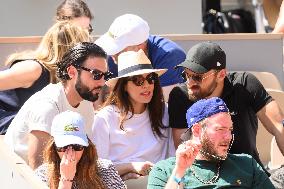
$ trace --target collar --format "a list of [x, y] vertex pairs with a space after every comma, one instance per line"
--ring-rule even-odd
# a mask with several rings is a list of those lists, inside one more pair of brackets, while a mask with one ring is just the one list
[[230, 81], [227, 75], [224, 80], [224, 85], [222, 93], [220, 98], [224, 99], [228, 96], [233, 92], [233, 85]]

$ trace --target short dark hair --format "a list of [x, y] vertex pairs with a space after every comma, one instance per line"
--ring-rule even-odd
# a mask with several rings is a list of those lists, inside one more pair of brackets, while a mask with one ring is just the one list
[[106, 53], [102, 48], [95, 44], [90, 42], [82, 42], [77, 44], [66, 52], [63, 56], [62, 60], [58, 62], [57, 63], [57, 77], [62, 80], [70, 80], [70, 78], [67, 71], [67, 68], [72, 65], [75, 66], [80, 66], [90, 57], [101, 57], [106, 59], [107, 58], [107, 54]]
[[56, 19], [57, 21], [66, 20], [70, 20], [74, 18], [82, 17], [84, 16], [90, 18], [90, 20], [93, 19], [93, 15], [91, 13], [90, 9], [89, 9], [87, 4], [82, 0], [64, 0], [57, 8], [56, 15]]

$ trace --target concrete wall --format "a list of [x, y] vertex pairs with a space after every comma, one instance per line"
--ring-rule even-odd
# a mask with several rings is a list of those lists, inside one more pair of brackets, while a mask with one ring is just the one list
[[[141, 1], [129, 0], [85, 0], [95, 16], [95, 17], [91, 24], [94, 26], [94, 33], [100, 35], [108, 30], [109, 26], [116, 17], [126, 13], [131, 13], [139, 15], [149, 23], [152, 34], [178, 34], [201, 33], [201, 0], [179, 0], [175, 1], [167, 0], [145, 0]], [[42, 36], [52, 24], [54, 18], [56, 7], [63, 1], [55, 0], [4, 0], [0, 2], [0, 36], [4, 37], [13, 36]]]

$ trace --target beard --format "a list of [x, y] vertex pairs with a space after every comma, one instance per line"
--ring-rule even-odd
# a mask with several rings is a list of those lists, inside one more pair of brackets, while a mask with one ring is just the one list
[[[189, 99], [194, 102], [199, 101], [197, 100], [203, 99], [209, 96], [213, 93], [217, 86], [217, 82], [214, 80], [212, 80], [212, 81], [208, 87], [203, 91], [202, 90], [200, 86], [201, 85], [195, 85], [191, 86], [191, 87], [188, 91]], [[196, 91], [191, 93], [190, 92], [191, 88], [192, 89]]]
[[[229, 149], [227, 151], [225, 154], [220, 155], [217, 150], [214, 144], [209, 138], [205, 132], [202, 138], [201, 142], [202, 146], [201, 151], [202, 156], [204, 156], [207, 160], [215, 162], [222, 160], [225, 160], [227, 157]], [[230, 141], [225, 141], [221, 143], [223, 144], [230, 145]]]
[[[98, 93], [94, 94], [93, 95], [92, 90], [89, 90], [89, 88], [81, 82], [80, 75], [79, 73], [77, 80], [75, 84], [75, 88], [78, 93], [82, 99], [92, 102], [94, 102], [99, 99], [99, 95]], [[93, 90], [97, 89], [101, 89], [101, 87], [97, 87], [93, 89]]]

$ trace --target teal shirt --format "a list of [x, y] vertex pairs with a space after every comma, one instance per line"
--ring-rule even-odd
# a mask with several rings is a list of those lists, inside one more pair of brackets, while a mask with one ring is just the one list
[[[197, 178], [192, 175], [191, 169], [187, 169], [185, 176], [186, 180], [184, 184], [184, 188], [190, 189], [201, 188], [213, 189], [224, 188], [233, 188], [260, 189], [274, 189], [274, 187], [266, 174], [261, 167], [250, 155], [242, 154], [229, 154], [226, 160], [222, 162], [220, 169], [220, 175], [218, 181], [215, 183], [206, 185], [200, 182]], [[175, 166], [175, 156], [166, 160], [162, 160], [155, 165], [149, 175], [148, 182], [148, 189], [160, 189], [164, 188]], [[216, 163], [209, 162], [204, 160], [198, 160], [192, 165], [195, 172], [199, 178], [206, 181], [211, 179], [215, 175], [217, 171], [217, 167]]]

